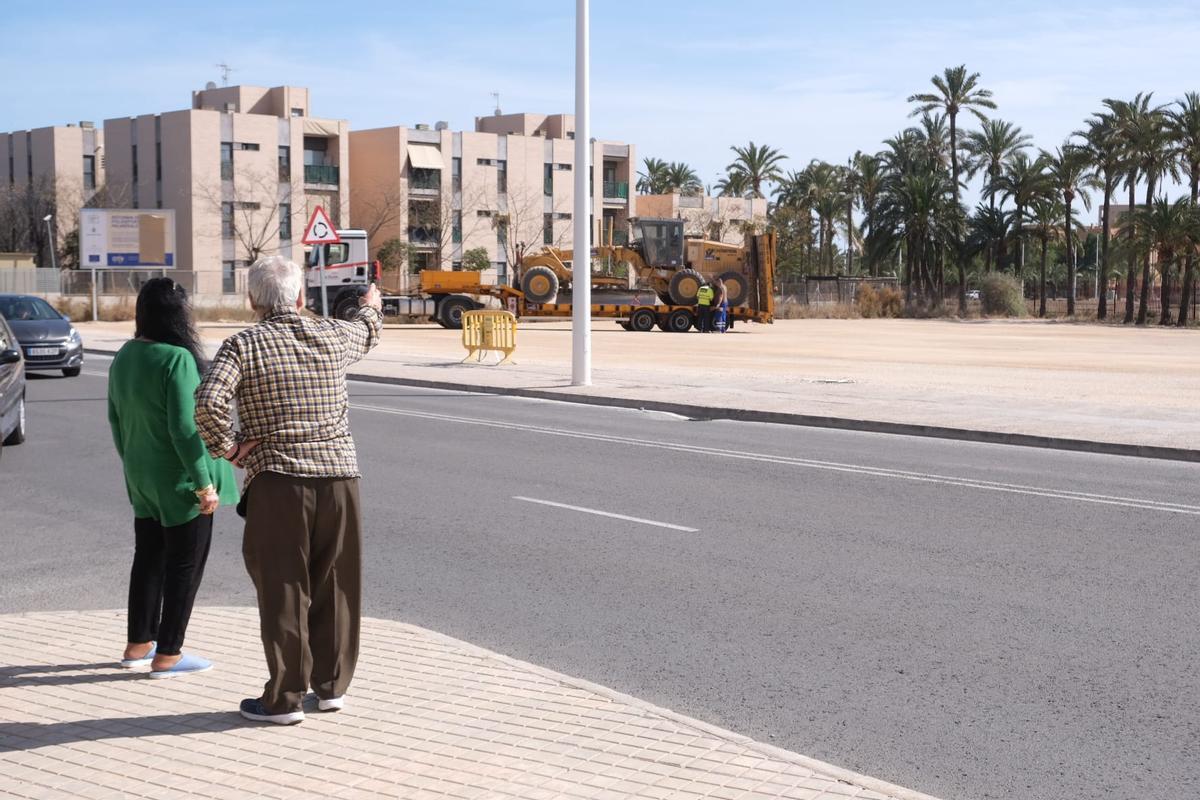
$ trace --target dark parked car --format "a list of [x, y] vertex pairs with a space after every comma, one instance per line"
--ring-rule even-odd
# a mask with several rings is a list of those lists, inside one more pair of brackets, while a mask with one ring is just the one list
[[24, 362], [19, 345], [13, 332], [2, 317], [0, 317], [0, 451], [5, 446], [21, 444], [25, 438], [25, 383]]
[[23, 352], [26, 370], [31, 371], [61, 370], [64, 376], [73, 377], [80, 374], [83, 362], [83, 349], [80, 336], [68, 319], [43, 299], [35, 296], [15, 294], [0, 294], [0, 315], [6, 319]]

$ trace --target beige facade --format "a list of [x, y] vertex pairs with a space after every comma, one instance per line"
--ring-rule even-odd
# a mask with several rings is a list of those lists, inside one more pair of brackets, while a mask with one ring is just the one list
[[748, 226], [753, 226], [755, 230], [761, 230], [767, 223], [767, 199], [761, 198], [691, 196], [674, 193], [659, 195], [639, 195], [636, 199], [636, 215], [643, 218], [664, 218], [681, 219], [685, 221], [685, 234], [738, 245], [743, 244], [745, 232]]
[[[489, 274], [506, 281], [521, 248], [537, 249], [546, 244], [569, 248], [573, 238], [574, 174], [574, 123], [572, 115], [511, 114], [477, 118], [474, 131], [451, 131], [440, 122], [436, 128], [397, 126], [350, 133], [351, 213], [356, 225], [368, 230], [372, 255], [386, 242], [396, 238], [409, 245], [411, 268], [460, 268], [465, 252], [482, 247], [491, 266]], [[633, 145], [597, 141], [592, 143], [592, 222], [594, 232], [611, 225], [619, 239], [626, 234], [634, 204], [629, 188], [636, 159]]]
[[[337, 225], [349, 223], [349, 124], [345, 121], [310, 117], [307, 88], [234, 86], [194, 91], [191, 109], [105, 120], [108, 192], [115, 198], [129, 198], [123, 205], [136, 208], [167, 208], [176, 210], [176, 243], [179, 280], [189, 282], [200, 295], [243, 295], [244, 271], [256, 258], [277, 253], [299, 260], [303, 256], [302, 231], [313, 208], [322, 204]], [[185, 272], [196, 273], [189, 281]]]
[[[47, 192], [56, 218], [53, 223], [58, 249], [62, 249], [65, 237], [78, 226], [78, 212], [104, 183], [104, 134], [89, 122], [81, 122], [77, 125], [46, 127], [0, 134], [0, 186], [20, 190], [32, 185]], [[44, 240], [38, 230], [39, 248]]]

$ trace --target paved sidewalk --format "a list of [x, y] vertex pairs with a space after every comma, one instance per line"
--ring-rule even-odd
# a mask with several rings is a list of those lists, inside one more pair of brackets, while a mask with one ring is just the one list
[[364, 650], [346, 711], [336, 714], [311, 713], [302, 725], [287, 728], [245, 722], [232, 709], [240, 698], [255, 694], [265, 675], [253, 608], [199, 608], [189, 630], [188, 647], [216, 662], [212, 673], [158, 682], [114, 666], [125, 636], [123, 612], [0, 614], [0, 691], [0, 793], [5, 797], [38, 798], [498, 798], [723, 798], [928, 800], [932, 798], [759, 743], [591, 684], [529, 665], [411, 625], [371, 619], [364, 621]]

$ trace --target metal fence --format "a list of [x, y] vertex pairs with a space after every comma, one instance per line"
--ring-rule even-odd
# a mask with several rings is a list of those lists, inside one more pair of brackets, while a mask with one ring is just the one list
[[[146, 282], [155, 277], [170, 277], [185, 288], [191, 295], [204, 297], [207, 302], [219, 301], [223, 296], [234, 302], [240, 302], [246, 292], [245, 269], [199, 271], [176, 269], [105, 269], [95, 271], [96, 294], [101, 297], [135, 297]], [[27, 269], [0, 269], [0, 292], [87, 297], [92, 296], [92, 270], [60, 270], [40, 268]]]
[[807, 276], [802, 279], [779, 283], [777, 289], [778, 299], [784, 303], [795, 303], [805, 305], [854, 305], [859, 286], [869, 285], [877, 290], [887, 287], [899, 288], [899, 281], [895, 278], [874, 278], [862, 276]]

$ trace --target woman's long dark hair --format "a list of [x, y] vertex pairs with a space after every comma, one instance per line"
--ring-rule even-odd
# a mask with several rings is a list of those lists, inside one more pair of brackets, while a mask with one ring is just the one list
[[164, 277], [149, 280], [141, 287], [136, 304], [136, 327], [135, 336], [181, 347], [189, 351], [195, 360], [198, 371], [204, 373], [206, 361], [194, 323], [186, 290], [172, 279]]

